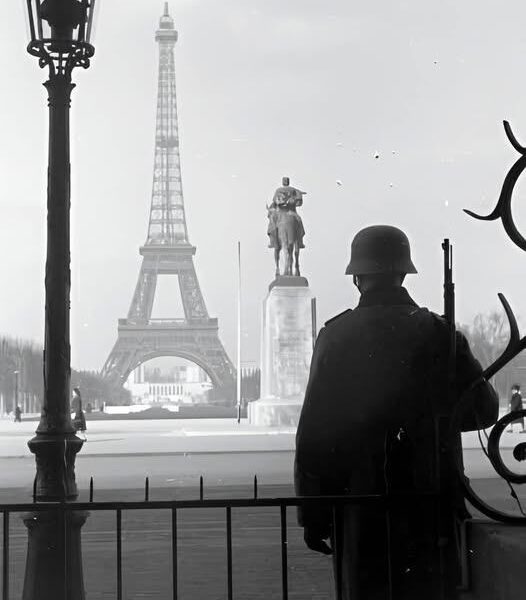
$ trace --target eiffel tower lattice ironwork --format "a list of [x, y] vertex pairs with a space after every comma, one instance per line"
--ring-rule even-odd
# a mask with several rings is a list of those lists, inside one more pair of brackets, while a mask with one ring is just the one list
[[[155, 38], [159, 45], [159, 69], [153, 188], [147, 240], [140, 250], [143, 259], [133, 299], [126, 319], [119, 319], [117, 341], [103, 367], [102, 374], [117, 383], [124, 383], [130, 373], [143, 362], [159, 356], [178, 356], [189, 360], [200, 366], [209, 376], [215, 387], [224, 390], [231, 401], [234, 388], [235, 370], [219, 338], [217, 318], [210, 318], [200, 288], [193, 261], [196, 248], [190, 244], [186, 224], [181, 176], [175, 79], [174, 48], [178, 35], [166, 4]], [[152, 311], [158, 277], [166, 274], [178, 276], [184, 319], [152, 319]]]

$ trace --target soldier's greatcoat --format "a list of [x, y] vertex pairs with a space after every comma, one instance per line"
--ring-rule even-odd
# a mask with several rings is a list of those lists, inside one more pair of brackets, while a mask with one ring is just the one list
[[[449, 328], [441, 317], [416, 305], [404, 288], [395, 287], [362, 294], [358, 307], [330, 320], [319, 333], [312, 359], [310, 375], [296, 439], [295, 482], [297, 495], [352, 494], [372, 494], [393, 491], [429, 491], [435, 489], [438, 481], [435, 465], [435, 416], [452, 414], [447, 391]], [[392, 511], [390, 516], [391, 572], [395, 599], [440, 598], [433, 585], [440, 581], [436, 512], [430, 502], [407, 505]], [[342, 566], [343, 596], [346, 600], [383, 600], [388, 598], [387, 520], [385, 510], [368, 507], [349, 507], [344, 513]], [[442, 556], [446, 571], [446, 586], [454, 596], [455, 566], [454, 518], [465, 510], [457, 493], [451, 472], [446, 515], [442, 515]], [[482, 373], [481, 366], [473, 356], [464, 337], [457, 333], [456, 368], [456, 394], [450, 394], [452, 405], [457, 401], [459, 393]], [[480, 426], [487, 426], [497, 419], [498, 403], [494, 390], [484, 382], [477, 389]], [[323, 509], [299, 510], [299, 524], [327, 538], [331, 531], [331, 514]], [[463, 424], [463, 430], [477, 429], [473, 419]]]

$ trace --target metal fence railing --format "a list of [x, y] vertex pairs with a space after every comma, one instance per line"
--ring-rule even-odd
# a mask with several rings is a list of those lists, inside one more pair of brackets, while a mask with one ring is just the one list
[[[289, 600], [288, 530], [287, 509], [291, 507], [304, 507], [323, 506], [332, 509], [334, 529], [333, 544], [335, 565], [341, 565], [341, 557], [337, 555], [341, 546], [341, 531], [337, 524], [341, 522], [342, 509], [349, 505], [382, 507], [385, 511], [388, 564], [386, 568], [390, 570], [392, 549], [390, 545], [390, 510], [399, 503], [436, 501], [437, 495], [430, 493], [386, 495], [363, 495], [288, 497], [258, 497], [257, 479], [254, 483], [253, 496], [246, 498], [204, 498], [203, 482], [201, 478], [198, 499], [182, 500], [150, 500], [148, 481], [145, 487], [144, 501], [93, 501], [93, 485], [90, 486], [90, 502], [41, 502], [0, 504], [0, 511], [3, 517], [2, 600], [10, 600], [10, 519], [13, 514], [38, 515], [43, 513], [56, 514], [56, 520], [64, 529], [63, 541], [65, 545], [60, 554], [64, 561], [62, 572], [66, 581], [68, 576], [66, 564], [69, 554], [67, 546], [67, 527], [76, 513], [107, 511], [114, 513], [116, 570], [114, 574], [116, 585], [116, 600], [123, 600], [123, 513], [130, 511], [154, 510], [168, 512], [170, 516], [171, 532], [172, 599], [179, 600], [179, 571], [178, 566], [181, 550], [178, 537], [178, 516], [186, 509], [224, 509], [225, 536], [224, 545], [226, 577], [226, 597], [230, 600], [234, 598], [232, 537], [233, 533], [232, 510], [238, 508], [254, 508], [275, 507], [279, 513], [279, 527], [281, 599]], [[335, 566], [336, 600], [342, 599], [342, 581], [341, 568]], [[392, 597], [391, 576], [389, 576], [389, 590], [386, 600]]]

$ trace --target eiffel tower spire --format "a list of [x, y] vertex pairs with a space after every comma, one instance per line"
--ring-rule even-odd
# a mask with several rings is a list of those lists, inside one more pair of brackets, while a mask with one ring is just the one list
[[174, 49], [178, 34], [174, 27], [174, 22], [169, 13], [168, 2], [166, 2], [155, 37], [159, 45], [159, 62], [154, 169], [150, 215], [146, 245], [176, 245], [189, 243], [185, 214], [181, 172], [177, 109]]

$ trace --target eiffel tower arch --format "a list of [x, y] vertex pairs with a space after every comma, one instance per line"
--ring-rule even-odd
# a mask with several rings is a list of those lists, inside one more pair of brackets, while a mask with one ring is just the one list
[[[142, 262], [137, 283], [127, 318], [119, 319], [117, 340], [102, 369], [102, 374], [118, 385], [122, 385], [134, 369], [144, 362], [160, 356], [177, 356], [195, 363], [207, 373], [218, 392], [233, 403], [235, 370], [219, 338], [217, 318], [210, 318], [199, 285], [193, 259], [197, 248], [189, 242], [185, 213], [181, 175], [174, 60], [174, 48], [178, 35], [166, 4], [155, 38], [159, 45], [159, 69], [153, 182], [150, 215], [146, 242], [140, 249]], [[154, 319], [152, 314], [158, 278], [164, 275], [176, 275], [179, 282], [184, 318]]]

